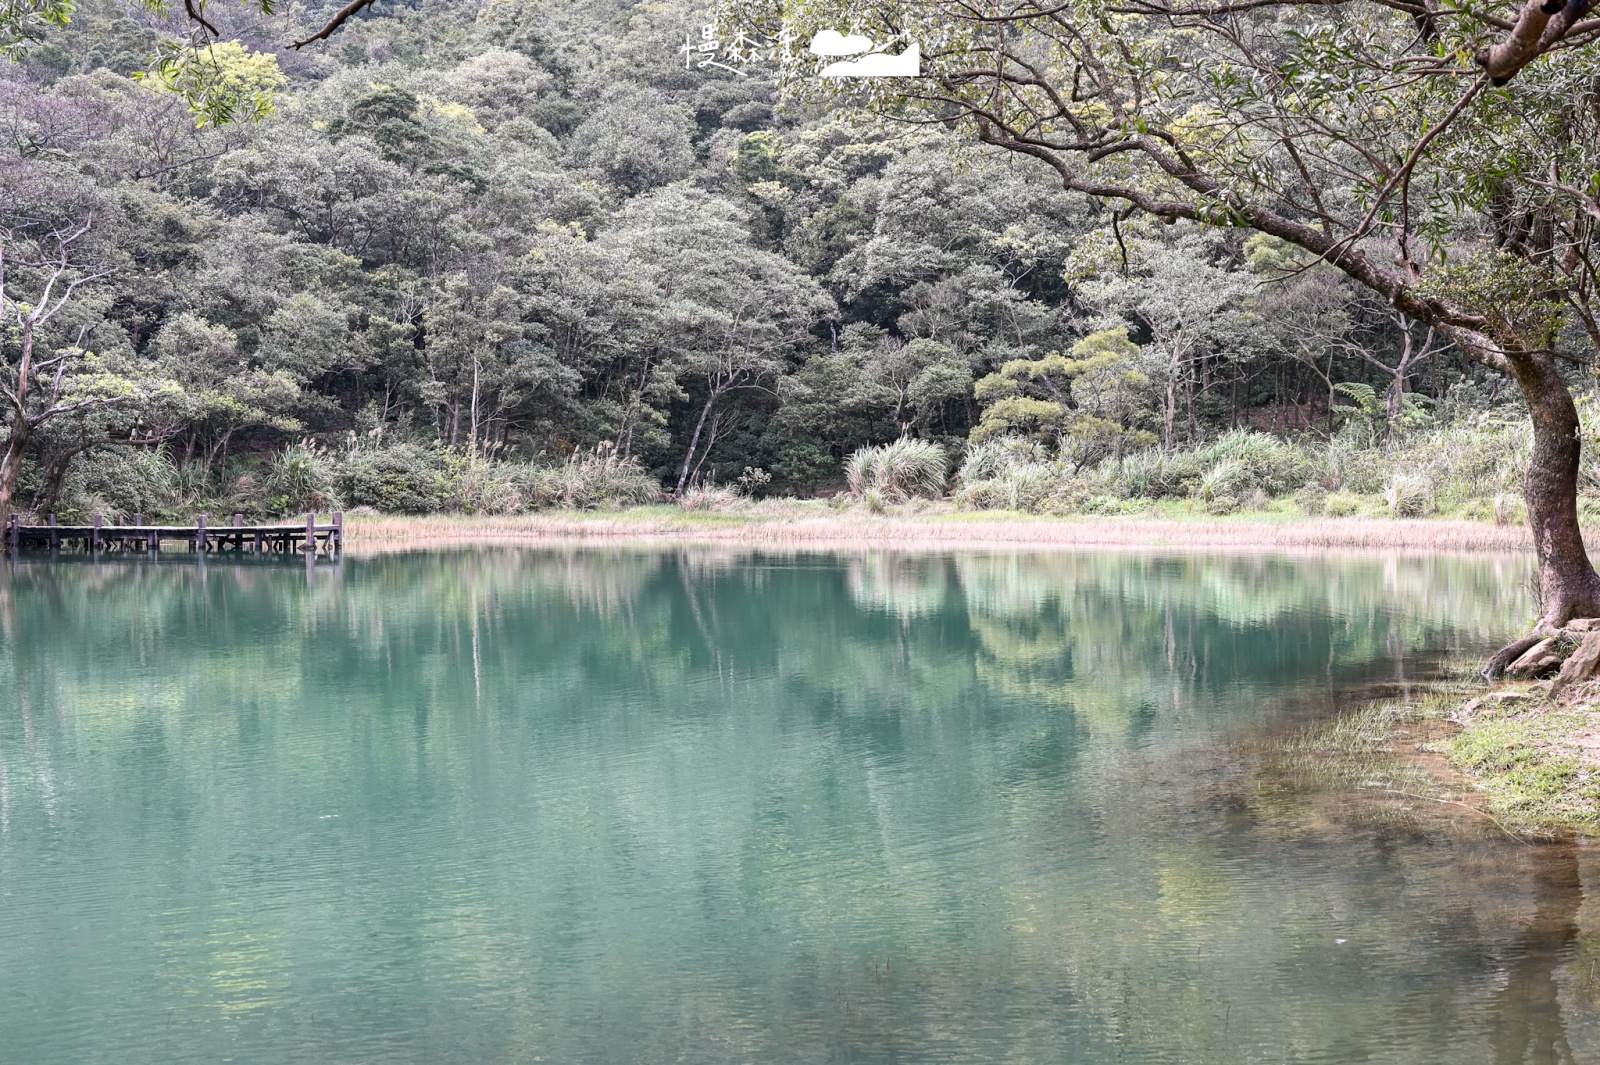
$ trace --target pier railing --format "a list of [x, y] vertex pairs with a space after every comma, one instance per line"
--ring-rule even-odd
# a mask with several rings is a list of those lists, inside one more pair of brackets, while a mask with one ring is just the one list
[[234, 514], [230, 525], [210, 525], [205, 514], [198, 515], [194, 525], [145, 525], [142, 515], [133, 515], [132, 524], [106, 524], [98, 513], [89, 525], [60, 525], [52, 513], [46, 525], [23, 525], [16, 513], [11, 515], [5, 529], [5, 544], [13, 551], [28, 549], [137, 552], [156, 553], [166, 544], [186, 545], [191, 552], [279, 553], [337, 554], [343, 551], [343, 514], [335, 512], [330, 523], [318, 525], [315, 514], [306, 514], [304, 522], [244, 525], [242, 514]]

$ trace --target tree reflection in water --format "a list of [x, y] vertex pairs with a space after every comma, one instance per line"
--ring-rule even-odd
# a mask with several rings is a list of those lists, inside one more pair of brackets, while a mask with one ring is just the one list
[[1518, 953], [1506, 969], [1504, 986], [1494, 996], [1489, 1013], [1495, 1065], [1576, 1065], [1580, 1060], [1569, 1045], [1560, 998], [1558, 972], [1572, 957], [1579, 930], [1578, 920], [1584, 898], [1577, 841], [1565, 840], [1539, 845], [1529, 861], [1534, 907], [1521, 938]]
[[1421, 676], [1440, 654], [1497, 646], [1526, 608], [1517, 560], [1080, 554], [561, 549], [422, 553], [345, 561], [342, 571], [245, 564], [17, 564], [0, 582], [0, 1051], [26, 1060], [737, 1061], [1275, 1063], [1580, 1062], [1600, 1047], [1581, 973], [1580, 846], [1529, 848], [1505, 839], [1324, 817], [1248, 780], [1231, 739], [1292, 715], [1303, 721], [1365, 686]]

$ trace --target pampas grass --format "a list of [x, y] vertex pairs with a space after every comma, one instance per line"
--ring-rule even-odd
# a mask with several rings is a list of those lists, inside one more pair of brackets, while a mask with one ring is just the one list
[[891, 443], [857, 450], [845, 463], [845, 471], [851, 497], [858, 499], [865, 498], [870, 489], [876, 491], [884, 503], [899, 504], [913, 498], [940, 498], [944, 491], [948, 461], [942, 448], [932, 442], [903, 437]]

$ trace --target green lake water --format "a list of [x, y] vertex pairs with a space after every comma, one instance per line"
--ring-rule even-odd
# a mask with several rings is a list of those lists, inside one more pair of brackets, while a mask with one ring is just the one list
[[1488, 1063], [1600, 1061], [1600, 867], [1587, 846], [1527, 846], [1466, 819], [1399, 818], [1361, 795], [1305, 795], [1251, 753], [1357, 699], [1425, 680], [1447, 656], [1491, 650], [1529, 614], [1522, 560], [1009, 553], [774, 553], [688, 548], [429, 551], [316, 565], [21, 559], [0, 569], [0, 1063], [434, 1063], [589, 1062]]

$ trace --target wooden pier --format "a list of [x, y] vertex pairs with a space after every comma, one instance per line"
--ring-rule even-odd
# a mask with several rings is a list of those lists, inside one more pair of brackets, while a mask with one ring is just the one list
[[48, 525], [22, 525], [17, 515], [11, 515], [5, 529], [5, 543], [13, 552], [26, 549], [79, 550], [87, 552], [160, 553], [163, 544], [187, 545], [189, 551], [203, 553], [296, 553], [336, 555], [343, 552], [343, 513], [334, 513], [330, 524], [317, 524], [314, 514], [307, 514], [303, 523], [244, 525], [242, 515], [234, 514], [231, 525], [209, 525], [205, 514], [199, 515], [193, 526], [144, 525], [141, 515], [134, 515], [132, 525], [108, 525], [96, 514], [91, 525], [59, 525], [52, 513]]

